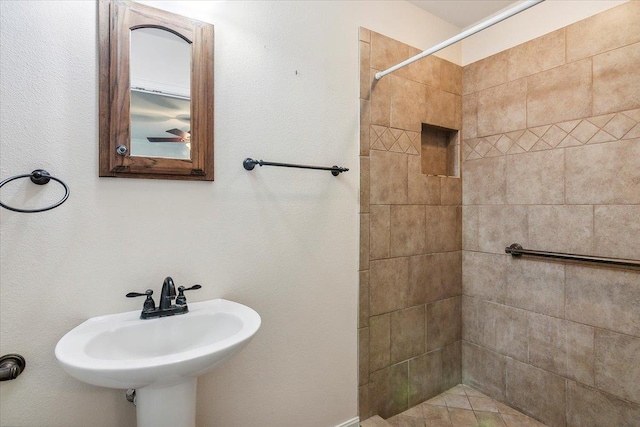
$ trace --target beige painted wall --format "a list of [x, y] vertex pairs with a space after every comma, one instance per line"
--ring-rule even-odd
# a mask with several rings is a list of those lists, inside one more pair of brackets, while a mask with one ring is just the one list
[[514, 242], [531, 249], [640, 260], [640, 19], [640, 2], [630, 2], [464, 67], [463, 128], [463, 288], [462, 311], [463, 336], [462, 355], [463, 381], [551, 426], [597, 427], [605, 425], [631, 427], [640, 424], [640, 284], [640, 271], [534, 259], [514, 259], [503, 250]]
[[[16, 381], [0, 383], [0, 424], [4, 426], [116, 427], [134, 425], [134, 408], [124, 400], [124, 391], [88, 386], [66, 375], [54, 360], [53, 347], [64, 333], [91, 316], [140, 309], [141, 301], [124, 299], [125, 292], [159, 288], [165, 275], [172, 275], [178, 283], [201, 283], [205, 288], [189, 296], [194, 301], [222, 297], [252, 306], [263, 316], [263, 327], [251, 344], [228, 364], [199, 380], [198, 426], [331, 427], [356, 416], [357, 386], [356, 348], [358, 237], [358, 26], [365, 26], [425, 48], [459, 30], [403, 2], [156, 2], [152, 4], [213, 23], [216, 29], [215, 90], [216, 179], [214, 183], [112, 179], [97, 177], [97, 97], [96, 2], [2, 1], [0, 5], [0, 117], [0, 177], [6, 177], [42, 167], [69, 183], [72, 195], [64, 205], [47, 213], [28, 215], [1, 210], [0, 353], [17, 352], [27, 357], [27, 371]], [[246, 156], [278, 161], [344, 165], [352, 170], [336, 179], [327, 173], [269, 168], [246, 172], [240, 165]], [[3, 192], [3, 201], [28, 205], [57, 197], [55, 187], [38, 188], [23, 181]], [[458, 63], [460, 49], [448, 53]]]

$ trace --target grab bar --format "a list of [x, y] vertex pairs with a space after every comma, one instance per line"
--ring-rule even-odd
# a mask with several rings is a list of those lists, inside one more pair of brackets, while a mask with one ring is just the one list
[[574, 254], [550, 252], [536, 250], [524, 249], [519, 243], [515, 243], [505, 248], [505, 252], [512, 255], [514, 257], [519, 257], [523, 255], [546, 258], [585, 262], [620, 266], [627, 267], [633, 267], [640, 268], [640, 261], [628, 259], [623, 259]]

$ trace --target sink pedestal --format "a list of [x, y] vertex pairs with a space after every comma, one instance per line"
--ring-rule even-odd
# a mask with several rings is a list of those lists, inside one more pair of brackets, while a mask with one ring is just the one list
[[196, 403], [197, 378], [192, 378], [175, 385], [165, 386], [148, 386], [136, 390], [136, 407], [137, 427], [196, 427]]

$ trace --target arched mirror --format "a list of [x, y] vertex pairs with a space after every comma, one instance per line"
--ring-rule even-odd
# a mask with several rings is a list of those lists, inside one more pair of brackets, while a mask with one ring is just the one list
[[202, 180], [213, 180], [213, 26], [133, 2], [116, 0], [101, 0], [100, 7], [100, 176], [135, 177]]

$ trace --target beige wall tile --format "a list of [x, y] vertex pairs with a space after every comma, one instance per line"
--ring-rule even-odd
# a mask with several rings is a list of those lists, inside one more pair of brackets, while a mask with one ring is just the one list
[[463, 70], [463, 94], [467, 94], [485, 89], [491, 87], [500, 85], [507, 82], [507, 52], [500, 52], [500, 53], [465, 66]]
[[627, 399], [635, 403], [640, 403], [640, 338], [619, 334], [614, 332], [597, 329], [595, 335], [595, 384], [597, 388], [619, 397]]
[[[519, 362], [512, 359], [507, 359], [506, 368], [507, 372], [506, 391], [508, 403], [515, 408], [542, 421], [550, 427], [565, 426], [566, 391], [564, 378], [558, 376], [524, 363]], [[537, 393], [531, 393], [534, 389]]]
[[[568, 206], [552, 205], [533, 205], [528, 207], [529, 211], [529, 248], [538, 250], [582, 254], [588, 254], [592, 252], [593, 234], [593, 207], [581, 205]], [[521, 244], [526, 248], [525, 244]]]
[[443, 348], [442, 350], [442, 390], [447, 390], [461, 383], [462, 381], [462, 360], [461, 341], [456, 341], [456, 342]]
[[456, 95], [452, 98], [455, 103], [455, 123], [452, 129], [461, 130], [462, 126], [462, 96], [460, 95]]
[[532, 127], [575, 119], [585, 118], [592, 115], [592, 68], [591, 59], [586, 59], [536, 74], [527, 78], [528, 83], [527, 100], [527, 126]]
[[507, 258], [507, 285], [505, 303], [508, 305], [543, 314], [560, 318], [564, 317], [564, 287], [565, 283], [564, 264], [543, 260]]
[[504, 254], [506, 247], [513, 243], [520, 243], [523, 247], [527, 247], [528, 239], [528, 214], [526, 206], [494, 205], [487, 206], [479, 206], [479, 221], [478, 241], [480, 251], [498, 254]]
[[[401, 69], [396, 72], [397, 76], [430, 86], [434, 88], [438, 88], [442, 85], [440, 84], [441, 64], [443, 60], [435, 56], [428, 56]], [[409, 57], [414, 56], [420, 52], [420, 49], [410, 48]]]
[[442, 288], [442, 266], [436, 263], [438, 261], [434, 255], [420, 255], [409, 257], [408, 265], [408, 298], [407, 305], [412, 306], [426, 303], [427, 299], [427, 290], [431, 288]]
[[425, 250], [425, 213], [424, 206], [420, 205], [396, 205], [390, 207], [390, 222], [391, 226], [390, 239], [390, 256], [393, 257], [423, 254]]
[[370, 123], [371, 105], [370, 101], [360, 99], [360, 149], [359, 156], [369, 156], [370, 132]]
[[401, 62], [409, 57], [409, 52], [410, 48], [408, 45], [378, 33], [371, 31], [371, 67], [380, 70], [384, 70]]
[[462, 382], [475, 388], [483, 392], [494, 399], [505, 400], [506, 396], [505, 390], [506, 376], [506, 357], [470, 343], [462, 341]]
[[362, 41], [359, 44], [360, 72], [360, 99], [370, 99], [370, 44]]
[[408, 156], [408, 203], [415, 204], [422, 204], [435, 205], [440, 204], [441, 198], [441, 181], [440, 177], [428, 176], [421, 173], [420, 156]]
[[463, 96], [462, 101], [462, 139], [468, 139], [475, 138], [478, 136], [477, 105], [477, 93], [474, 93]]
[[407, 202], [407, 161], [408, 155], [390, 152], [384, 152], [372, 150], [370, 158], [370, 199], [372, 204], [403, 204]]
[[463, 67], [443, 59], [441, 59], [440, 73], [441, 81], [441, 89], [461, 96], [462, 93]]
[[462, 205], [462, 178], [444, 177], [440, 178], [441, 198], [441, 205]]
[[463, 194], [463, 204], [467, 205], [480, 204], [504, 204], [506, 200], [506, 157], [487, 158], [464, 162]]
[[427, 103], [427, 95], [429, 91], [436, 91], [422, 84], [395, 76], [391, 75], [384, 78], [389, 79], [391, 87], [391, 126], [395, 128], [419, 132], [421, 131], [421, 126], [428, 108]]
[[523, 361], [527, 361], [527, 328], [528, 320], [526, 311], [474, 298], [464, 297], [463, 304], [463, 335], [464, 339], [497, 352]]
[[556, 374], [575, 379], [589, 385], [594, 385], [594, 328], [592, 327], [529, 312], [529, 363]]
[[427, 351], [442, 348], [448, 345], [452, 344], [461, 339], [462, 328], [461, 324], [462, 320], [461, 309], [461, 298], [459, 296], [438, 301], [427, 305], [426, 309], [427, 317], [426, 325], [427, 337]]
[[478, 238], [479, 232], [479, 206], [462, 206], [462, 246], [464, 250], [475, 251], [479, 251], [479, 242]]
[[532, 152], [507, 156], [507, 203], [512, 204], [562, 204], [564, 200], [564, 150], [550, 150], [546, 151]]
[[359, 336], [358, 345], [359, 367], [358, 375], [359, 381], [359, 386], [366, 385], [369, 381], [369, 350], [370, 346], [369, 339], [369, 327], [358, 329], [358, 338]]
[[640, 204], [640, 192], [637, 185], [640, 181], [640, 140], [627, 140], [565, 149], [566, 169], [565, 175], [566, 183], [566, 202], [573, 204]]
[[417, 405], [439, 394], [442, 390], [441, 386], [443, 375], [443, 353], [439, 350], [421, 355], [409, 361], [409, 394], [408, 399], [410, 408]]
[[360, 194], [359, 198], [360, 206], [360, 213], [365, 213], [369, 212], [370, 198], [370, 182], [369, 175], [370, 177], [369, 157], [360, 157]]
[[366, 385], [358, 387], [358, 415], [360, 419], [365, 420], [370, 417], [369, 396], [369, 388], [368, 384]]
[[360, 329], [369, 325], [369, 297], [369, 270], [364, 271], [359, 271], [359, 308], [358, 313], [359, 317], [358, 326]]
[[636, 42], [640, 41], [640, 5], [634, 0], [573, 24], [566, 28], [567, 56], [567, 61], [574, 61]]
[[605, 268], [566, 265], [566, 318], [578, 322], [628, 334], [640, 336], [640, 286], [640, 273], [633, 271], [628, 271]]
[[371, 32], [370, 30], [363, 27], [359, 27], [359, 40], [365, 42], [370, 43], [371, 39]]
[[[621, 113], [615, 114], [613, 118], [603, 125], [603, 130], [589, 141], [589, 143], [604, 142], [608, 142], [617, 139], [631, 139], [640, 137], [640, 128], [637, 124], [640, 119], [632, 113], [639, 110], [632, 110]], [[603, 117], [609, 117], [612, 115], [606, 115]], [[596, 118], [591, 120], [597, 120]]]
[[636, 405], [622, 400], [569, 380], [567, 383], [567, 424], [572, 427], [629, 426], [635, 426], [640, 425], [640, 405]]
[[461, 274], [462, 270], [461, 257], [461, 252], [451, 252], [409, 257], [409, 274], [408, 297], [407, 305], [410, 306], [428, 303], [459, 295], [461, 294]]
[[463, 295], [473, 296], [496, 302], [504, 302], [506, 285], [507, 255], [499, 255], [477, 252], [463, 251]]
[[509, 81], [515, 80], [524, 77], [565, 64], [565, 28], [552, 32], [507, 50], [507, 76]]
[[633, 109], [640, 107], [640, 66], [640, 42], [635, 44], [617, 49], [613, 51], [598, 55], [593, 58], [593, 114], [596, 115]]
[[[426, 243], [425, 250], [429, 253], [440, 252], [457, 251], [461, 249], [461, 231], [462, 211], [460, 206], [426, 206]], [[416, 228], [416, 233], [420, 230]]]
[[408, 362], [403, 362], [370, 374], [370, 397], [371, 413], [377, 414], [384, 418], [388, 418], [401, 412], [408, 409]]
[[435, 289], [427, 288], [427, 302], [432, 302], [441, 299], [463, 294], [462, 293], [462, 251], [456, 251], [454, 252], [450, 252], [434, 254], [435, 260], [442, 266], [441, 278], [442, 280], [440, 289], [436, 291]]
[[371, 104], [370, 123], [372, 124], [389, 127], [391, 122], [391, 96], [392, 98], [391, 78], [384, 78], [380, 80], [375, 80], [375, 73], [380, 70], [371, 68], [370, 73], [371, 90], [370, 93]]
[[407, 295], [408, 281], [408, 258], [394, 258], [394, 259], [371, 261], [370, 276], [370, 311], [371, 315], [375, 315], [405, 308]]
[[461, 304], [462, 324], [462, 339], [471, 343], [495, 350], [495, 315], [490, 309], [490, 303], [478, 298], [463, 295]]
[[[617, 258], [626, 258], [640, 260], [640, 205], [632, 206], [595, 206], [594, 219], [595, 255], [598, 255]], [[640, 187], [636, 189], [640, 192]]]
[[431, 88], [427, 86], [426, 95], [426, 108], [425, 112], [421, 118], [422, 123], [439, 126], [446, 128], [459, 130], [461, 126], [461, 96], [440, 90]]
[[425, 305], [418, 306], [396, 311], [391, 313], [391, 363], [395, 363], [412, 358], [424, 353], [425, 349]]
[[574, 379], [588, 385], [592, 385], [594, 381], [594, 329], [589, 326], [570, 322], [566, 322], [567, 327], [566, 331], [567, 341], [567, 369], [566, 376], [571, 379]]
[[478, 93], [477, 110], [478, 131], [478, 136], [485, 136], [490, 135], [523, 129], [527, 127], [527, 79], [520, 79], [505, 84], [484, 90]]
[[390, 232], [390, 205], [371, 205], [370, 222], [370, 259], [376, 259], [389, 258]]
[[369, 268], [369, 214], [360, 214], [359, 235], [360, 233], [359, 246], [359, 266], [360, 270], [368, 270]]
[[390, 319], [391, 315], [388, 312], [387, 314], [371, 317], [369, 321], [370, 326], [369, 331], [370, 336], [369, 341], [370, 345], [369, 356], [369, 372], [373, 372], [390, 366], [391, 331], [390, 324]]

